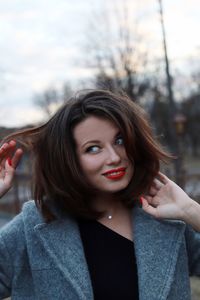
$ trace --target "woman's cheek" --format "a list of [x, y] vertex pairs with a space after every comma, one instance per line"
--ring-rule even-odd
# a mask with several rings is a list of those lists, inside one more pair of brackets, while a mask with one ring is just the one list
[[94, 155], [90, 157], [86, 156], [88, 157], [82, 157], [81, 162], [82, 169], [87, 172], [87, 171], [95, 173], [96, 172], [102, 169], [103, 167], [103, 160], [98, 157]]

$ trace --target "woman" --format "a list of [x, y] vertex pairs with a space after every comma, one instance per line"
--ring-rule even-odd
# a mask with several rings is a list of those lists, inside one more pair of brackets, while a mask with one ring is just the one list
[[[200, 206], [186, 195], [178, 186], [158, 171], [160, 161], [166, 161], [170, 157], [155, 140], [144, 112], [126, 96], [113, 94], [107, 91], [95, 90], [80, 93], [71, 99], [44, 125], [11, 135], [5, 141], [0, 151], [1, 163], [1, 180], [0, 195], [4, 195], [11, 185], [15, 168], [22, 155], [22, 149], [15, 150], [14, 138], [34, 153], [34, 185], [33, 194], [35, 201], [30, 201], [25, 204], [20, 214], [0, 231], [0, 295], [1, 299], [10, 295], [15, 299], [83, 299], [87, 300], [126, 299], [156, 300], [160, 299], [181, 300], [190, 299], [189, 274], [200, 275], [200, 234], [195, 231], [200, 231]], [[138, 198], [142, 203], [142, 209], [138, 202]]]

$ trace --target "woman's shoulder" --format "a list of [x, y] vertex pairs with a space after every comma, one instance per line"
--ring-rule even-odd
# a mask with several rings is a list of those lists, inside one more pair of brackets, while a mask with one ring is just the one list
[[25, 202], [20, 213], [17, 215], [9, 222], [0, 229], [0, 236], [13, 239], [13, 237], [15, 237], [22, 236], [24, 233], [24, 229], [28, 224], [32, 224], [32, 226], [37, 225], [37, 224], [42, 222], [42, 217], [39, 211], [36, 206], [34, 201], [30, 200], [32, 201]]
[[34, 200], [30, 200], [30, 201], [25, 202], [22, 208], [22, 213], [23, 221], [26, 222], [39, 223], [44, 222], [43, 218], [39, 210], [36, 205]]

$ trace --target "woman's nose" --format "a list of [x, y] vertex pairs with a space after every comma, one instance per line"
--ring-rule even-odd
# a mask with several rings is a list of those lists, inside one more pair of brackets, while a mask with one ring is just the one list
[[112, 147], [111, 147], [106, 151], [108, 152], [107, 155], [107, 164], [117, 164], [121, 161], [121, 157], [120, 157], [119, 153], [117, 153], [115, 149]]

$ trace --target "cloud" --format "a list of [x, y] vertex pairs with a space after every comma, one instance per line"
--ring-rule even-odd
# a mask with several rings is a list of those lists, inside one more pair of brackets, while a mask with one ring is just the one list
[[[39, 93], [48, 87], [60, 85], [69, 80], [74, 82], [78, 79], [87, 78], [93, 75], [91, 70], [86, 68], [83, 62], [87, 56], [87, 52], [81, 52], [83, 48], [83, 41], [85, 38], [87, 25], [92, 15], [93, 10], [98, 9], [106, 2], [108, 8], [112, 10], [110, 3], [119, 3], [123, 0], [108, 1], [104, 0], [75, 0], [71, 1], [61, 0], [57, 1], [53, 0], [7, 0], [5, 1], [0, 1], [0, 17], [1, 21], [0, 34], [0, 45], [1, 49], [0, 64], [1, 73], [0, 98], [1, 111], [0, 122], [5, 122], [7, 125], [16, 123], [25, 122], [40, 115], [32, 106], [32, 98], [35, 93]], [[199, 40], [197, 32], [199, 25], [199, 14], [200, 2], [195, 0], [185, 1], [176, 0], [172, 1], [163, 1], [169, 58], [178, 66], [183, 65], [182, 61], [187, 57], [191, 55], [199, 45]], [[145, 38], [145, 43], [147, 48], [150, 52], [152, 57], [163, 57], [161, 28], [160, 27], [158, 8], [158, 1], [152, 0], [136, 1], [128, 0], [126, 1], [138, 22], [138, 26]], [[4, 109], [4, 117], [1, 116]]]
[[0, 114], [0, 126], [11, 127], [19, 127], [23, 126], [27, 124], [31, 125], [35, 125], [38, 123], [43, 121], [45, 117], [44, 116], [43, 112], [39, 109], [30, 106], [28, 107], [22, 106], [24, 107], [3, 107]]

